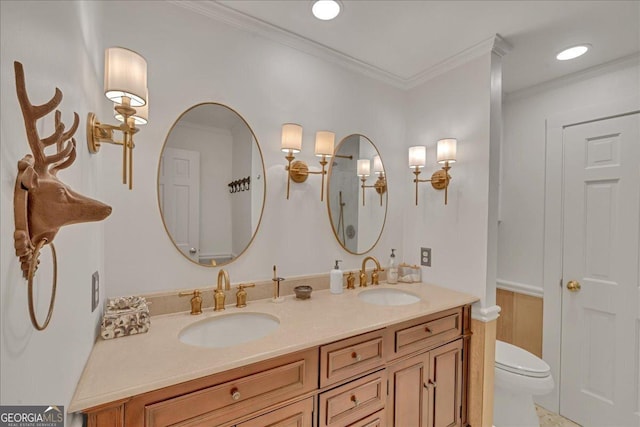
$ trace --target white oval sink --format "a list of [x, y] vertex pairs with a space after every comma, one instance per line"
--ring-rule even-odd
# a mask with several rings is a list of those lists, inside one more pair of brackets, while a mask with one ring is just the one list
[[396, 306], [412, 304], [420, 301], [420, 298], [410, 293], [401, 290], [385, 288], [378, 289], [372, 289], [363, 291], [358, 294], [358, 298], [367, 303], [378, 305]]
[[266, 336], [277, 329], [279, 326], [279, 319], [271, 315], [262, 313], [234, 313], [230, 314], [214, 317], [197, 322], [183, 329], [179, 335], [179, 340], [186, 344], [203, 347], [212, 348], [224, 348], [253, 341]]

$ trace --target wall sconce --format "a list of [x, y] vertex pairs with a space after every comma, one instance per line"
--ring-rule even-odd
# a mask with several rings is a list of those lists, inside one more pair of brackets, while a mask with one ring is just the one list
[[321, 158], [318, 162], [322, 165], [322, 170], [317, 172], [309, 171], [307, 164], [303, 161], [292, 161], [295, 159], [294, 154], [300, 152], [302, 144], [302, 126], [291, 123], [285, 123], [282, 127], [282, 134], [281, 147], [282, 151], [288, 153], [285, 157], [288, 162], [286, 169], [288, 171], [287, 186], [287, 194], [286, 198], [289, 199], [290, 189], [290, 182], [300, 183], [305, 182], [310, 174], [320, 174], [322, 178], [321, 187], [321, 201], [323, 201], [324, 187], [324, 178], [327, 173], [326, 168], [328, 162], [327, 158], [333, 157], [335, 138], [335, 133], [328, 131], [318, 131], [316, 134], [315, 151], [315, 155]]
[[[114, 103], [114, 117], [123, 124], [115, 125], [101, 123], [93, 112], [89, 113], [87, 123], [87, 142], [90, 153], [98, 153], [103, 142], [123, 146], [122, 163], [123, 184], [128, 184], [130, 191], [133, 187], [133, 149], [135, 145], [132, 137], [139, 129], [135, 126], [146, 124], [148, 120], [147, 64], [145, 59], [137, 53], [125, 48], [117, 47], [105, 49], [104, 91], [107, 98]], [[115, 140], [114, 131], [121, 131], [123, 140]]]
[[386, 192], [387, 186], [382, 162], [379, 155], [373, 157], [374, 172], [378, 177], [374, 185], [366, 185], [366, 181], [370, 173], [371, 162], [367, 159], [359, 159], [357, 162], [357, 174], [360, 178], [362, 182], [361, 186], [363, 197], [363, 206], [365, 206], [365, 188], [374, 188], [380, 196], [380, 206], [382, 206], [383, 200], [382, 196]]
[[423, 182], [431, 182], [433, 188], [439, 190], [445, 189], [445, 206], [448, 202], [448, 188], [451, 177], [448, 172], [451, 168], [449, 164], [456, 162], [457, 144], [457, 140], [452, 138], [440, 139], [437, 144], [437, 162], [444, 165], [441, 169], [435, 172], [430, 179], [426, 180], [419, 179], [420, 169], [424, 167], [426, 163], [426, 146], [414, 146], [409, 148], [409, 167], [414, 168], [413, 173], [416, 175], [414, 181], [416, 189], [416, 207], [418, 204], [418, 183]]

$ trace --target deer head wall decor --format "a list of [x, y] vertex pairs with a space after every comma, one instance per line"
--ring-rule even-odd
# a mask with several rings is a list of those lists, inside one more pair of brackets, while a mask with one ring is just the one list
[[[24, 72], [22, 64], [16, 61], [14, 65], [17, 95], [24, 119], [27, 137], [32, 154], [28, 154], [18, 162], [18, 171], [14, 193], [14, 215], [15, 223], [14, 242], [16, 253], [20, 260], [24, 278], [28, 279], [29, 293], [29, 308], [31, 320], [35, 328], [39, 330], [45, 329], [50, 321], [55, 300], [57, 275], [56, 255], [53, 241], [61, 226], [78, 223], [104, 220], [111, 212], [111, 207], [74, 191], [56, 176], [59, 171], [69, 167], [76, 159], [76, 142], [73, 136], [79, 125], [78, 113], [74, 113], [74, 121], [70, 129], [65, 132], [65, 126], [61, 121], [61, 114], [59, 110], [55, 110], [55, 131], [49, 136], [41, 139], [36, 125], [37, 120], [52, 112], [62, 101], [62, 93], [57, 87], [53, 97], [43, 105], [32, 105], [29, 100], [26, 89]], [[52, 293], [47, 317], [43, 325], [37, 321], [33, 304], [33, 278], [37, 268], [40, 249], [49, 244], [52, 251], [54, 266]], [[44, 149], [55, 144], [56, 152], [52, 154], [46, 154]]]

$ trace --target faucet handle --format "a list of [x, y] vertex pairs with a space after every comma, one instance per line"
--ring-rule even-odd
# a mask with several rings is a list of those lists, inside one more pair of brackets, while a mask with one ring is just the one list
[[197, 315], [202, 314], [202, 300], [201, 293], [199, 289], [195, 289], [194, 291], [180, 292], [178, 295], [181, 297], [188, 296], [192, 296], [190, 301], [191, 305], [191, 310], [190, 315]]
[[242, 284], [238, 286], [238, 290], [236, 294], [236, 306], [237, 308], [241, 308], [246, 307], [247, 295], [247, 291], [246, 293], [245, 288], [250, 288], [255, 287], [255, 283], [250, 283], [252, 284], [248, 284], [244, 285]]

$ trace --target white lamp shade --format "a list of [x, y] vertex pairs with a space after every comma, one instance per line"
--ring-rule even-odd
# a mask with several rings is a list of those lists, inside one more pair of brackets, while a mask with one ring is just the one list
[[315, 152], [315, 156], [324, 156], [331, 157], [334, 151], [335, 137], [335, 133], [328, 131], [319, 131], [316, 133]]
[[381, 159], [379, 155], [377, 155], [373, 157], [373, 167], [374, 173], [380, 174], [384, 173], [384, 169], [383, 166]]
[[413, 146], [409, 148], [409, 167], [416, 167], [421, 168], [425, 166], [426, 162], [426, 146]]
[[357, 175], [360, 176], [369, 176], [370, 174], [370, 160], [368, 159], [359, 159], [357, 162]]
[[146, 104], [147, 78], [147, 64], [145, 59], [137, 53], [125, 48], [117, 47], [113, 47], [105, 49], [104, 91], [105, 89], [105, 96], [113, 102], [119, 104], [123, 103], [123, 97], [130, 97], [130, 105], [135, 108]]
[[301, 151], [302, 139], [302, 126], [292, 123], [286, 123], [282, 125], [282, 132], [281, 149], [285, 152], [290, 151], [294, 153], [297, 153]]
[[457, 140], [452, 138], [448, 138], [439, 140], [437, 144], [437, 163], [446, 163], [444, 162], [454, 163], [456, 160], [457, 148]]
[[[144, 125], [148, 123], [149, 100], [148, 89], [146, 94], [147, 103], [143, 106], [135, 107], [136, 113], [132, 116], [134, 120], [135, 125]], [[124, 117], [120, 113], [116, 111], [114, 106], [114, 116], [119, 122], [124, 122]]]

